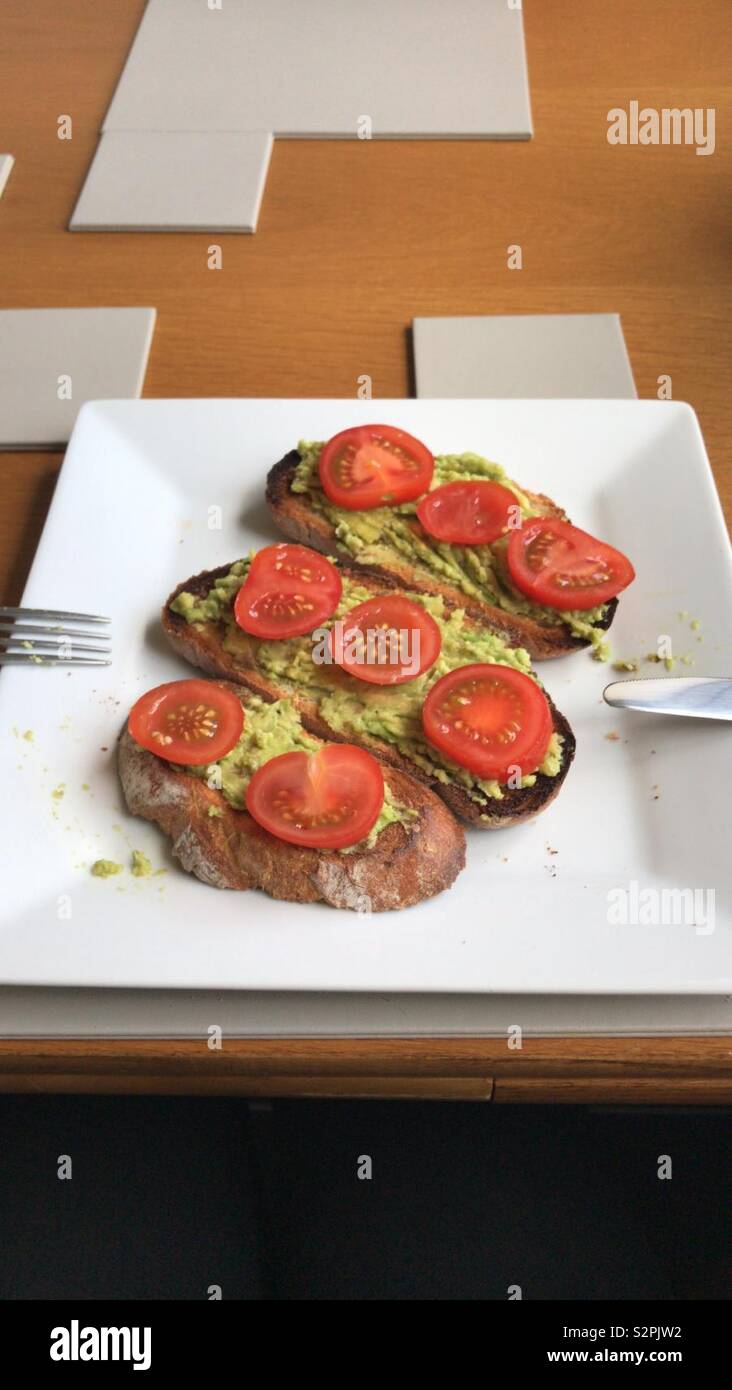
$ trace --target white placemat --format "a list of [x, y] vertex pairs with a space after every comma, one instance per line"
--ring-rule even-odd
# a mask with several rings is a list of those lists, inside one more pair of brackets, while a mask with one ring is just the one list
[[358, 137], [360, 119], [370, 117], [373, 137], [394, 136], [526, 138], [532, 134], [521, 9], [503, 0], [362, 0], [225, 0], [218, 9], [200, 0], [150, 0], [102, 128], [106, 130], [171, 131], [267, 130], [282, 136]]
[[58, 448], [67, 442], [79, 411], [85, 402], [96, 399], [138, 398], [142, 389], [156, 318], [155, 308], [96, 308], [13, 309], [0, 311], [0, 450]]
[[637, 394], [618, 314], [562, 314], [546, 315], [423, 317], [413, 319], [413, 347], [417, 397], [430, 398], [634, 398]]
[[107, 230], [255, 232], [273, 143], [271, 134], [252, 132], [133, 132], [109, 131], [104, 132], [70, 223], [71, 231]]
[[104, 133], [70, 224], [71, 230], [254, 231], [268, 165], [271, 136], [367, 139], [390, 138], [528, 138], [532, 131], [521, 9], [501, 0], [412, 0], [307, 0], [223, 0], [217, 5], [198, 0], [150, 0], [102, 128]]
[[9, 154], [0, 154], [0, 198], [2, 196], [12, 169], [14, 164], [14, 157]]

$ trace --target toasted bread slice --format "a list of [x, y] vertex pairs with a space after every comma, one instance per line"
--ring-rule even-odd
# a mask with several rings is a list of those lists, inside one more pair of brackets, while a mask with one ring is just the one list
[[[534, 661], [554, 658], [588, 647], [589, 641], [575, 635], [563, 621], [544, 625], [528, 615], [514, 614], [473, 596], [430, 575], [426, 569], [416, 569], [394, 551], [392, 564], [375, 568], [358, 566], [353, 556], [341, 546], [328, 519], [309, 504], [306, 495], [292, 491], [291, 486], [301, 455], [294, 449], [270, 470], [267, 480], [266, 499], [276, 524], [289, 539], [305, 544], [321, 552], [346, 559], [349, 565], [386, 578], [391, 584], [425, 593], [439, 594], [453, 606], [463, 607], [471, 618], [501, 635], [509, 646], [526, 648]], [[524, 490], [525, 494], [543, 513], [567, 520], [566, 515], [550, 498]], [[619, 601], [615, 597], [607, 604], [607, 614], [594, 626], [609, 629]]]
[[[390, 767], [398, 769], [428, 786], [463, 820], [478, 829], [501, 829], [532, 819], [554, 799], [565, 779], [575, 753], [575, 739], [568, 721], [551, 703], [555, 730], [563, 739], [562, 766], [555, 777], [538, 772], [532, 787], [504, 788], [502, 799], [492, 798], [479, 805], [462, 786], [433, 779], [392, 745], [368, 734], [346, 735], [331, 728], [322, 718], [316, 702], [307, 692], [286, 681], [277, 682], [257, 667], [258, 640], [238, 630], [236, 654], [224, 649], [225, 625], [220, 622], [190, 624], [169, 606], [182, 591], [203, 597], [209, 593], [215, 580], [229, 572], [229, 565], [187, 579], [171, 594], [162, 611], [163, 627], [175, 651], [211, 675], [240, 683], [270, 701], [282, 698], [291, 699], [300, 714], [304, 727], [324, 740], [360, 743]], [[342, 575], [353, 579], [376, 595], [393, 591], [394, 583], [382, 577], [341, 564]], [[464, 606], [446, 602], [446, 608]]]
[[[278, 899], [295, 902], [322, 902], [331, 906], [366, 912], [378, 912], [409, 907], [450, 887], [465, 863], [465, 834], [442, 802], [421, 784], [397, 769], [388, 768], [384, 775], [396, 803], [417, 815], [406, 824], [395, 821], [384, 827], [372, 848], [344, 853], [297, 847], [278, 839], [260, 827], [246, 811], [234, 808], [220, 792], [139, 746], [125, 728], [118, 746], [118, 769], [126, 801], [131, 813], [157, 823], [173, 842], [172, 851], [183, 867], [211, 886], [241, 890], [257, 888]], [[239, 695], [247, 703], [240, 685], [218, 682]]]

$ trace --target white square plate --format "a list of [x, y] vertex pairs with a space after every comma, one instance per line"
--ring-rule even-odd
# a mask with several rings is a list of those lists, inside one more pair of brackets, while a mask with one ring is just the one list
[[[503, 462], [514, 478], [561, 501], [577, 524], [620, 545], [636, 563], [637, 581], [622, 598], [611, 636], [617, 657], [646, 654], [668, 633], [678, 654], [692, 653], [699, 675], [732, 672], [732, 573], [725, 527], [696, 419], [688, 406], [670, 402], [183, 400], [97, 403], [85, 406], [76, 426], [23, 603], [105, 613], [113, 619], [114, 664], [106, 670], [5, 669], [0, 680], [0, 745], [4, 751], [0, 829], [6, 865], [0, 922], [0, 980], [6, 983], [279, 990], [561, 993], [722, 994], [732, 991], [727, 793], [731, 727], [609, 711], [600, 695], [611, 673], [582, 653], [542, 666], [547, 687], [576, 730], [578, 754], [559, 798], [535, 823], [499, 833], [470, 833], [466, 869], [450, 892], [408, 911], [365, 918], [321, 907], [280, 904], [259, 893], [216, 892], [178, 870], [159, 831], [125, 815], [112, 754], [127, 709], [143, 690], [187, 671], [168, 650], [159, 628], [158, 609], [176, 582], [275, 538], [263, 499], [265, 471], [301, 438], [324, 438], [357, 421], [387, 420], [422, 437], [435, 452], [474, 450]], [[614, 926], [608, 919], [608, 891], [637, 887], [715, 890], [714, 930], [698, 923]], [[99, 856], [127, 863], [134, 846], [168, 869], [165, 877], [94, 879], [88, 865]], [[679, 610], [702, 622], [698, 634]]]

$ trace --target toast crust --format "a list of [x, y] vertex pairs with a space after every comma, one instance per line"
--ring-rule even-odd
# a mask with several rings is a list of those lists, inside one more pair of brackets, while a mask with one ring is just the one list
[[[289, 845], [264, 831], [247, 812], [234, 809], [219, 792], [138, 746], [125, 727], [118, 744], [118, 768], [125, 799], [131, 813], [156, 823], [172, 840], [172, 852], [184, 868], [209, 885], [224, 889], [261, 889], [274, 898], [298, 903], [317, 902], [361, 912], [379, 912], [406, 908], [449, 888], [465, 864], [465, 839], [463, 831], [440, 800], [415, 780], [392, 768], [385, 777], [398, 803], [417, 812], [417, 818], [407, 826], [392, 822], [380, 834], [373, 849], [343, 854]], [[237, 692], [237, 686], [221, 681], [221, 686]], [[220, 814], [209, 816], [212, 806]]]
[[[484, 806], [477, 805], [463, 788], [438, 782], [413, 764], [391, 745], [373, 737], [346, 735], [333, 729], [323, 720], [314, 701], [301, 691], [288, 684], [280, 684], [262, 674], [256, 667], [257, 639], [240, 632], [236, 657], [222, 646], [222, 624], [210, 622], [194, 626], [170, 609], [171, 603], [182, 590], [203, 597], [209, 592], [215, 579], [228, 573], [230, 566], [225, 565], [215, 570], [204, 572], [179, 584], [168, 599], [162, 611], [163, 628], [174, 650], [188, 661], [212, 676], [243, 685], [269, 702], [283, 698], [290, 699], [300, 714], [304, 726], [314, 735], [328, 741], [355, 742], [371, 751], [384, 763], [418, 781], [436, 793], [457, 816], [477, 829], [502, 829], [532, 819], [554, 800], [564, 782], [575, 753], [575, 739], [569, 723], [548, 698], [552, 709], [555, 731], [563, 736], [562, 768], [554, 778], [538, 772], [533, 788], [505, 788], [503, 798], [492, 800]], [[384, 576], [342, 565], [343, 573], [364, 582], [368, 573], [368, 585], [377, 593], [390, 591], [394, 586]]]
[[[327, 554], [345, 558], [355, 569], [387, 579], [391, 584], [421, 592], [442, 595], [452, 607], [463, 607], [470, 617], [498, 633], [512, 647], [525, 647], [534, 661], [559, 657], [589, 647], [589, 642], [577, 637], [562, 621], [548, 627], [527, 616], [510, 614], [495, 606], [467, 595], [459, 589], [419, 572], [396, 556], [388, 568], [361, 566], [339, 545], [333, 529], [326, 518], [313, 510], [302, 495], [292, 492], [291, 485], [301, 455], [294, 449], [270, 469], [267, 480], [266, 499], [271, 513], [279, 529], [290, 539]], [[526, 492], [526, 496], [540, 505], [545, 513], [566, 520], [566, 514], [550, 499], [543, 495]], [[610, 600], [606, 617], [596, 625], [607, 630], [612, 622], [618, 602], [617, 598]]]

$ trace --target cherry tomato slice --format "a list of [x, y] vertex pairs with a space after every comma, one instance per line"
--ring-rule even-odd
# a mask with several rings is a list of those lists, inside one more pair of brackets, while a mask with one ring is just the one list
[[635, 571], [629, 559], [620, 551], [568, 523], [556, 518], [535, 518], [524, 523], [522, 528], [511, 535], [507, 549], [507, 563], [510, 576], [517, 588], [536, 603], [561, 610], [586, 610], [605, 603], [626, 588], [635, 579]]
[[366, 425], [347, 429], [337, 434], [324, 445], [319, 458], [319, 476], [326, 495], [336, 506], [350, 510], [365, 510], [415, 499], [427, 490], [433, 476], [434, 462], [432, 454], [419, 440], [402, 430], [386, 425]]
[[489, 544], [507, 532], [512, 517], [520, 516], [520, 508], [516, 497], [510, 490], [493, 481], [456, 481], [441, 486], [428, 493], [419, 503], [416, 510], [419, 521], [428, 534], [443, 542], [465, 545]]
[[292, 844], [320, 849], [341, 849], [355, 844], [368, 835], [378, 818], [385, 797], [382, 767], [370, 753], [354, 745], [332, 743], [324, 745], [312, 754], [296, 751], [279, 755], [271, 759], [255, 772], [247, 788], [246, 801], [248, 811], [263, 828], [278, 838]]
[[477, 663], [455, 669], [440, 679], [429, 692], [423, 708], [423, 727], [426, 738], [447, 757], [482, 778], [506, 782], [513, 767], [520, 767], [522, 776], [535, 772], [545, 754], [553, 728], [553, 718], [547, 698], [536, 682], [522, 672], [502, 665]]
[[284, 543], [264, 548], [254, 557], [246, 579], [238, 591], [234, 605], [235, 622], [247, 633], [267, 640], [284, 639], [308, 634], [333, 614], [341, 599], [342, 583], [337, 567], [329, 560], [306, 546]]
[[342, 668], [363, 681], [381, 685], [397, 685], [413, 680], [434, 664], [441, 650], [441, 633], [437, 624], [421, 605], [399, 594], [394, 594], [369, 600], [354, 607], [331, 632], [330, 642], [331, 656]]
[[165, 760], [184, 765], [199, 766], [214, 762], [226, 755], [238, 741], [244, 724], [244, 709], [236, 695], [212, 682], [199, 679], [187, 679], [163, 684], [147, 692], [134, 705], [129, 716], [129, 732], [137, 743]]

